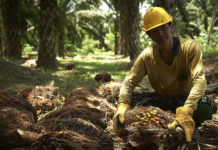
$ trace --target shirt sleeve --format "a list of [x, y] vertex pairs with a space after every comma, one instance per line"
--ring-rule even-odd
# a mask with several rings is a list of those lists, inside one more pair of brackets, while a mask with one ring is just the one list
[[189, 107], [190, 107], [195, 110], [197, 109], [198, 103], [198, 102], [203, 95], [205, 94], [206, 88], [206, 84], [205, 73], [202, 61], [202, 53], [201, 49], [196, 42], [191, 42], [190, 46], [188, 46], [188, 53], [189, 67], [191, 79], [191, 84], [192, 86], [188, 97], [186, 101], [185, 102], [184, 106]]
[[137, 85], [138, 84], [142, 81], [143, 77], [147, 74], [146, 68], [143, 56], [143, 52], [137, 59], [134, 64], [130, 71], [127, 75], [121, 87], [120, 92], [119, 99], [119, 103], [125, 103], [130, 105], [131, 101], [131, 96], [134, 89]]

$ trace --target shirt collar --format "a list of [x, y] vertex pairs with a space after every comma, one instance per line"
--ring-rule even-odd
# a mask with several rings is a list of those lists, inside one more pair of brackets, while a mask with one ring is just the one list
[[[179, 37], [173, 37], [173, 52], [174, 56], [177, 56], [179, 49], [180, 45], [180, 41]], [[160, 47], [159, 49], [160, 54], [161, 52]]]
[[180, 46], [180, 42], [179, 37], [173, 37], [173, 52], [175, 56], [179, 53], [178, 52]]

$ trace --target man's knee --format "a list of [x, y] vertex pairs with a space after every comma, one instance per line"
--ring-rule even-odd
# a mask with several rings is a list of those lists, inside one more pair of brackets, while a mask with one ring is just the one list
[[201, 100], [199, 101], [197, 110], [194, 113], [193, 118], [196, 124], [196, 127], [199, 127], [201, 124], [202, 123], [206, 120], [208, 120], [212, 119], [212, 114], [215, 113], [216, 109], [216, 106], [214, 100], [207, 97], [208, 96], [203, 96]]

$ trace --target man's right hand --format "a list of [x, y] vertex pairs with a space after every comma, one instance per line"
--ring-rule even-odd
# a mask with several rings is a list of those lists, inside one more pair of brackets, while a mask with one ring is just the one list
[[121, 125], [124, 124], [125, 120], [125, 114], [128, 109], [130, 109], [130, 106], [129, 105], [124, 103], [119, 103], [121, 104], [118, 104], [116, 113], [113, 118], [113, 125], [115, 132], [119, 135], [120, 135]]

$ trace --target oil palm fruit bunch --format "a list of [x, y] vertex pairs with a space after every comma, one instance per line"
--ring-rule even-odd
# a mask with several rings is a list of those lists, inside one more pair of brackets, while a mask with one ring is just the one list
[[182, 130], [180, 132], [176, 132], [176, 134], [173, 134], [168, 130], [167, 125], [173, 121], [175, 116], [174, 115], [174, 114], [169, 111], [164, 111], [157, 107], [149, 106], [137, 106], [125, 113], [125, 122], [120, 132], [120, 137], [123, 138], [127, 144], [134, 149], [154, 150], [159, 149], [171, 149], [175, 148], [175, 143], [185, 138], [183, 133]]

